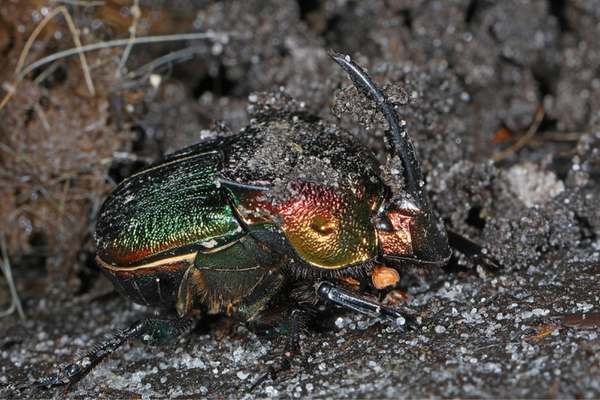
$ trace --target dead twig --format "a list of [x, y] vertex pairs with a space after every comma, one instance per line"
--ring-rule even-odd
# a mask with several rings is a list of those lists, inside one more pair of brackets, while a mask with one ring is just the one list
[[116, 71], [116, 77], [119, 78], [122, 76], [122, 71], [126, 63], [134, 44], [137, 32], [137, 27], [142, 14], [141, 9], [139, 5], [139, 0], [134, 0], [132, 5], [130, 9], [133, 17], [133, 21], [129, 29], [130, 36], [128, 43], [125, 48], [122, 56]]
[[501, 151], [494, 153], [491, 158], [494, 162], [498, 162], [508, 157], [516, 152], [528, 144], [538, 130], [543, 119], [545, 114], [544, 108], [540, 106], [535, 112], [533, 120], [526, 133], [515, 143], [511, 146]]

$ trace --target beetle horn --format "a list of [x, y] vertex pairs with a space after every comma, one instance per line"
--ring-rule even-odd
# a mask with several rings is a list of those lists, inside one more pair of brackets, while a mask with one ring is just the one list
[[382, 91], [378, 88], [364, 70], [352, 61], [350, 57], [333, 52], [329, 54], [336, 63], [340, 65], [349, 75], [356, 87], [375, 102], [388, 123], [389, 128], [386, 132], [387, 144], [392, 157], [397, 155], [400, 159], [403, 167], [406, 191], [417, 203], [422, 212], [415, 219], [411, 231], [414, 255], [420, 264], [446, 264], [451, 254], [448, 244], [448, 238], [443, 224], [430, 207], [427, 197], [424, 192], [422, 175], [416, 156], [414, 148], [408, 137], [405, 127], [405, 121], [399, 121], [393, 108]]
[[415, 155], [415, 151], [413, 146], [408, 137], [405, 126], [405, 121], [399, 121], [397, 116], [392, 106], [385, 95], [375, 84], [364, 70], [351, 60], [350, 56], [333, 52], [329, 52], [332, 59], [344, 69], [349, 75], [355, 86], [366, 96], [370, 98], [376, 103], [389, 125], [389, 129], [386, 133], [388, 148], [389, 146], [391, 156], [398, 155], [402, 163], [407, 191], [413, 195], [417, 201], [423, 202], [424, 198], [422, 191], [422, 177], [420, 167]]

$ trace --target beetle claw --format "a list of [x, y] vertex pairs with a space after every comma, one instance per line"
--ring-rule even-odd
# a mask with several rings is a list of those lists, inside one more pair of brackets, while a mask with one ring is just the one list
[[275, 375], [273, 367], [270, 367], [268, 371], [264, 374], [252, 384], [249, 390], [251, 392], [253, 391], [264, 382], [271, 377], [271, 381], [275, 379]]
[[60, 373], [56, 374], [46, 378], [43, 378], [39, 380], [34, 383], [34, 387], [38, 389], [48, 389], [59, 386], [62, 386], [66, 384]]
[[250, 391], [252, 391], [263, 383], [269, 379], [275, 381], [279, 375], [284, 372], [288, 371], [292, 369], [292, 363], [291, 361], [296, 354], [294, 353], [285, 352], [278, 366], [269, 366], [266, 372], [255, 381], [250, 388]]
[[49, 389], [55, 387], [66, 385], [67, 392], [71, 387], [73, 385], [80, 381], [87, 373], [91, 371], [91, 365], [87, 367], [78, 364], [85, 362], [86, 358], [83, 359], [75, 363], [68, 364], [60, 369], [58, 373], [47, 378], [44, 378], [34, 383], [34, 387], [41, 389]]
[[58, 375], [53, 375], [53, 376], [46, 378], [41, 379], [33, 383], [34, 388], [39, 389], [48, 389], [53, 387], [62, 385], [62, 384], [59, 380], [59, 379]]

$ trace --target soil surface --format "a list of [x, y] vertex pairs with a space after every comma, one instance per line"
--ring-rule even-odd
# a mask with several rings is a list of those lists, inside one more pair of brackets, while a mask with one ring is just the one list
[[[348, 132], [380, 154], [385, 126], [383, 119], [327, 55], [329, 49], [349, 54], [381, 85], [403, 120], [418, 152], [431, 202], [448, 227], [481, 244], [502, 266], [493, 270], [456, 252], [446, 268], [433, 271], [403, 271], [402, 288], [410, 294], [407, 306], [419, 314], [417, 328], [408, 331], [362, 316], [326, 309], [321, 329], [308, 329], [302, 336], [302, 353], [291, 371], [249, 390], [282, 350], [282, 339], [255, 333], [222, 317], [199, 320], [193, 330], [172, 344], [153, 348], [132, 340], [68, 391], [67, 398], [340, 398], [457, 397], [600, 398], [600, 41], [600, 1], [549, 1], [421, 0], [378, 2], [330, 1], [177, 1], [177, 5], [159, 0], [133, 2], [109, 0], [88, 5], [33, 0], [0, 4], [0, 55], [9, 62], [0, 68], [1, 96], [11, 97], [0, 109], [0, 232], [4, 268], [8, 265], [27, 318], [22, 321], [15, 312], [0, 319], [0, 398], [63, 398], [64, 388], [38, 390], [33, 384], [118, 330], [153, 312], [119, 297], [94, 264], [93, 226], [100, 203], [119, 180], [170, 152], [212, 136], [237, 132], [262, 113], [303, 111]], [[56, 61], [20, 77], [18, 61], [28, 36], [61, 3], [80, 29], [84, 45], [128, 37], [134, 30], [137, 36], [212, 31], [211, 38], [158, 44], [136, 44], [125, 59], [123, 47], [88, 53], [89, 73], [96, 88], [92, 92], [78, 57]], [[61, 16], [53, 19], [34, 43], [24, 65], [73, 46], [67, 23]], [[4, 278], [0, 280], [0, 305], [6, 309], [12, 300]]]

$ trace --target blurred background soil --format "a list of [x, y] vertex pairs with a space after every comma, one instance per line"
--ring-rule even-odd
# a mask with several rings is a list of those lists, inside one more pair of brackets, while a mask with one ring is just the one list
[[[504, 266], [500, 271], [489, 271], [457, 253], [443, 271], [407, 274], [406, 287], [423, 321], [418, 331], [404, 333], [362, 317], [333, 313], [329, 329], [308, 334], [303, 340], [308, 365], [275, 382], [267, 382], [251, 393], [248, 389], [280, 343], [217, 319], [201, 322], [194, 331], [170, 347], [147, 348], [135, 342], [105, 362], [68, 394], [73, 398], [230, 397], [545, 397], [600, 398], [600, 1], [584, 0], [443, 0], [352, 1], [348, 0], [246, 1], [176, 0], [1, 0], [0, 5], [0, 238], [3, 274], [0, 278], [0, 305], [7, 310], [0, 320], [0, 397], [61, 397], [63, 391], [36, 392], [30, 384], [118, 328], [122, 328], [148, 312], [119, 298], [94, 264], [93, 219], [104, 198], [121, 179], [172, 151], [218, 134], [238, 131], [258, 112], [300, 108], [345, 128], [374, 149], [382, 148], [383, 119], [326, 54], [331, 49], [352, 55], [381, 84], [408, 126], [422, 163], [431, 199], [448, 226], [483, 244]], [[150, 43], [143, 38], [181, 34]], [[25, 318], [20, 317], [14, 294], [18, 294]]]

